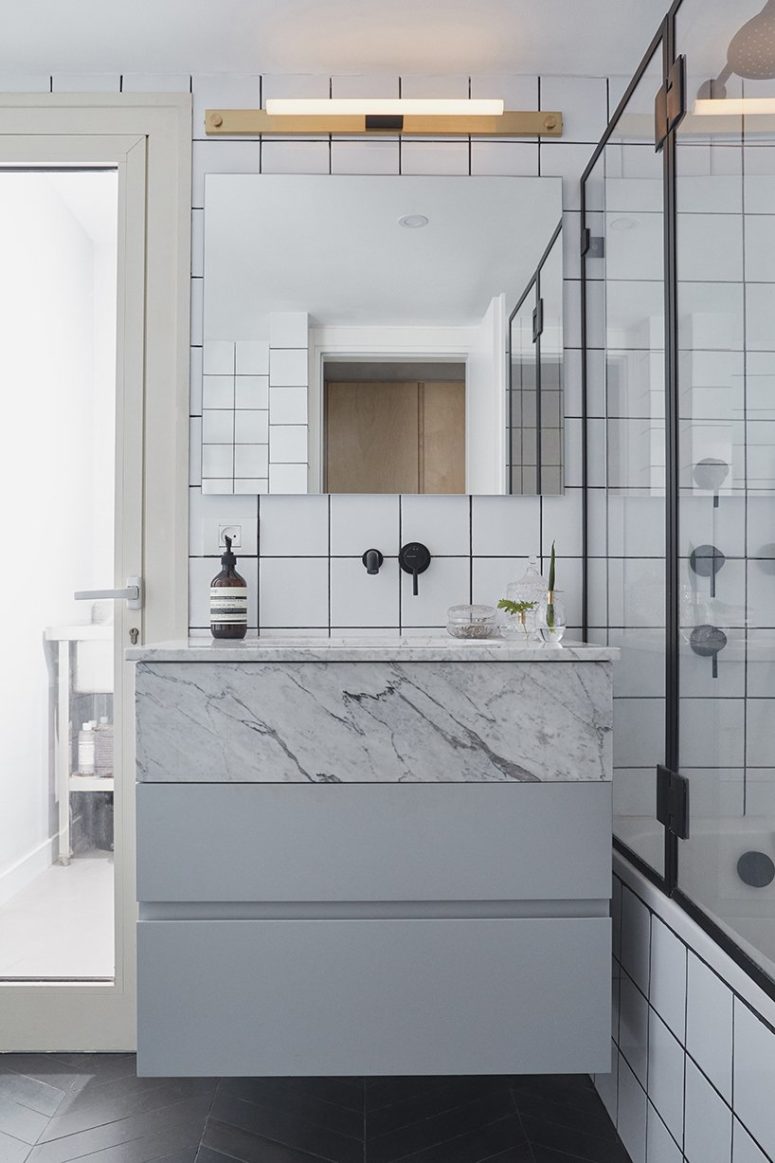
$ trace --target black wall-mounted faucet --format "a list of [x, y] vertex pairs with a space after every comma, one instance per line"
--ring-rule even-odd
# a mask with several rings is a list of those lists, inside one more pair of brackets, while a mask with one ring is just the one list
[[362, 557], [362, 561], [369, 575], [377, 575], [384, 560], [383, 554], [379, 550], [371, 548], [363, 553]]
[[418, 596], [418, 576], [427, 570], [431, 561], [431, 553], [423, 543], [411, 542], [401, 547], [398, 560], [402, 569], [413, 576], [413, 595]]

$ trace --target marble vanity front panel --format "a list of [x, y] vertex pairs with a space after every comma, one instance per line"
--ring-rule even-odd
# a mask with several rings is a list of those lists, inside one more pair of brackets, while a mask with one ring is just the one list
[[396, 660], [360, 662], [258, 661], [176, 662], [137, 661], [137, 775], [141, 781], [187, 783], [240, 782], [280, 783], [503, 782], [602, 781], [611, 779], [612, 694], [610, 662], [565, 662], [561, 665], [526, 662], [406, 662]]

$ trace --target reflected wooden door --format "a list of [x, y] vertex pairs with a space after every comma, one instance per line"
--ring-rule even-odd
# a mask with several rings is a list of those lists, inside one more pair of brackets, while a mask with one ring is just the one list
[[325, 491], [333, 493], [465, 493], [465, 386], [463, 382], [337, 382], [327, 382], [325, 393]]

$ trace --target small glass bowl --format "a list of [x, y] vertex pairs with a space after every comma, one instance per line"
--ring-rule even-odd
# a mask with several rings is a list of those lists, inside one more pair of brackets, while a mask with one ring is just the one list
[[458, 605], [449, 608], [447, 615], [447, 633], [456, 639], [479, 640], [490, 638], [495, 635], [497, 627], [497, 613], [494, 607], [486, 605]]

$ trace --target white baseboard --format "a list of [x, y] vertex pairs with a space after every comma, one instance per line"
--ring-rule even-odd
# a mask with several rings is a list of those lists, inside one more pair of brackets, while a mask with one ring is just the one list
[[46, 839], [32, 850], [25, 856], [13, 864], [0, 874], [0, 906], [4, 905], [21, 891], [39, 875], [53, 864], [56, 836]]

